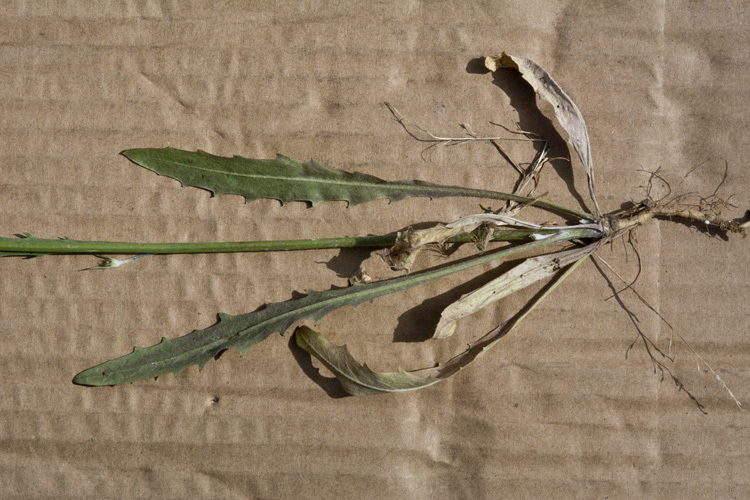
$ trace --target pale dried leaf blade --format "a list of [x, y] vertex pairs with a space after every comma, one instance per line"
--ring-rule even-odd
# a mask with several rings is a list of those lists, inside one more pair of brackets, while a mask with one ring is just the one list
[[434, 384], [441, 379], [433, 377], [420, 377], [400, 369], [396, 372], [377, 373], [372, 370], [365, 364], [358, 363], [351, 355], [346, 347], [337, 345], [330, 342], [317, 332], [304, 326], [297, 329], [295, 333], [295, 339], [298, 346], [316, 358], [330, 370], [348, 393], [357, 396], [371, 395], [375, 394], [415, 390]]
[[584, 261], [588, 258], [589, 254], [598, 248], [599, 244], [595, 243], [586, 247], [589, 251], [571, 265], [547, 287], [545, 291], [536, 297], [511, 319], [497, 327], [469, 346], [467, 350], [441, 365], [411, 372], [412, 374], [424, 377], [437, 377], [444, 379], [458, 372], [497, 343], [525, 318], [529, 314], [561, 283]]
[[550, 277], [557, 273], [560, 269], [591, 253], [597, 247], [591, 245], [540, 256], [527, 259], [497, 278], [465, 295], [450, 305], [442, 313], [432, 338], [441, 339], [449, 337], [454, 333], [457, 321], [478, 311], [516, 292]]
[[550, 103], [554, 108], [556, 118], [568, 135], [569, 140], [579, 157], [587, 172], [589, 181], [589, 190], [598, 215], [600, 214], [593, 190], [594, 181], [590, 142], [585, 122], [580, 111], [573, 101], [544, 69], [533, 61], [525, 57], [510, 55], [504, 52], [499, 57], [485, 57], [485, 67], [493, 72], [500, 68], [508, 67], [517, 69], [525, 80], [530, 84], [539, 97]]
[[516, 68], [540, 97], [553, 105], [557, 119], [569, 136], [569, 139], [587, 170], [591, 169], [591, 157], [589, 139], [584, 120], [577, 106], [544, 69], [533, 61], [524, 57], [510, 55], [505, 53], [498, 57], [486, 57], [485, 66], [492, 71], [505, 67]]

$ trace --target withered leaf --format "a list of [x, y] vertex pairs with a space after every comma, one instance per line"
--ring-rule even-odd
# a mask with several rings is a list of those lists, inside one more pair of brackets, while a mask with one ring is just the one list
[[440, 381], [440, 378], [418, 376], [400, 369], [396, 372], [379, 373], [372, 370], [365, 364], [361, 364], [352, 357], [346, 346], [340, 346], [330, 342], [317, 332], [303, 325], [295, 331], [295, 340], [298, 346], [319, 360], [333, 373], [346, 391], [350, 394], [360, 396], [382, 393], [407, 391], [426, 387]]
[[463, 352], [444, 363], [433, 367], [412, 371], [406, 371], [400, 368], [395, 372], [376, 373], [365, 364], [361, 364], [351, 355], [346, 347], [333, 344], [317, 332], [305, 326], [296, 329], [295, 336], [297, 345], [324, 364], [336, 377], [348, 393], [357, 396], [409, 391], [427, 387], [450, 377], [471, 363], [505, 336], [521, 321], [565, 278], [589, 255], [585, 254], [576, 261], [549, 287], [513, 318], [489, 332], [472, 344]]
[[515, 68], [532, 87], [539, 97], [550, 103], [554, 108], [556, 118], [568, 135], [568, 139], [577, 153], [587, 173], [588, 177], [590, 195], [595, 206], [597, 216], [601, 215], [594, 193], [594, 180], [593, 165], [589, 138], [586, 126], [580, 110], [565, 92], [543, 68], [533, 61], [525, 57], [510, 55], [504, 52], [499, 56], [490, 56], [485, 58], [485, 67], [493, 72], [501, 68]]
[[454, 331], [458, 320], [472, 314], [489, 305], [507, 296], [550, 277], [557, 273], [560, 269], [592, 253], [599, 246], [598, 242], [586, 246], [544, 255], [527, 259], [497, 278], [471, 292], [466, 294], [443, 310], [440, 320], [432, 338], [443, 339], [452, 335]]
[[404, 270], [409, 272], [421, 250], [429, 245], [440, 245], [450, 238], [476, 229], [480, 224], [471, 223], [471, 224], [448, 225], [438, 224], [429, 228], [416, 230], [411, 228], [398, 233], [394, 246], [384, 251], [382, 255], [389, 266], [394, 270]]

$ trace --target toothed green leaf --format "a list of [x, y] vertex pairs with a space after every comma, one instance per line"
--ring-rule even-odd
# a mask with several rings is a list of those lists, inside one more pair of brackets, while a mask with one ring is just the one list
[[231, 158], [215, 156], [202, 151], [192, 152], [169, 148], [156, 149], [134, 149], [123, 151], [123, 155], [135, 163], [158, 174], [179, 180], [183, 186], [199, 187], [211, 191], [214, 195], [229, 194], [243, 195], [247, 201], [264, 198], [279, 200], [282, 204], [292, 201], [310, 202], [313, 206], [324, 201], [347, 201], [350, 206], [377, 199], [387, 199], [397, 201], [410, 197], [427, 197], [434, 198], [459, 196], [531, 202], [529, 198], [491, 191], [439, 185], [417, 181], [403, 181], [389, 182], [371, 175], [348, 172], [319, 164], [315, 161], [305, 162], [279, 155], [274, 159], [251, 159], [235, 156]]
[[187, 335], [173, 340], [165, 339], [160, 343], [148, 348], [136, 348], [132, 353], [96, 366], [78, 374], [74, 379], [75, 383], [94, 386], [125, 384], [170, 373], [178, 374], [192, 365], [198, 365], [200, 369], [212, 358], [227, 349], [238, 349], [242, 356], [251, 347], [276, 332], [284, 333], [298, 320], [313, 319], [317, 323], [327, 314], [343, 306], [356, 306], [384, 295], [407, 289], [433, 279], [440, 277], [497, 259], [557, 242], [580, 238], [598, 237], [598, 231], [588, 229], [563, 230], [548, 238], [486, 254], [440, 268], [373, 283], [346, 288], [320, 292], [311, 292], [303, 298], [269, 305], [261, 310], [237, 316], [220, 314], [218, 323], [206, 329], [194, 331]]

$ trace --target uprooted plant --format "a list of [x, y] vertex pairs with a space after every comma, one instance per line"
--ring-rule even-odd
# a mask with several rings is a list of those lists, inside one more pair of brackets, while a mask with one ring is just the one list
[[[95, 386], [124, 384], [172, 373], [176, 375], [192, 365], [203, 366], [226, 349], [238, 349], [242, 356], [253, 346], [276, 332], [283, 334], [297, 322], [312, 319], [317, 325], [327, 313], [344, 306], [353, 306], [476, 266], [514, 255], [537, 251], [507, 272], [457, 300], [443, 311], [432, 338], [442, 339], [452, 335], [458, 321], [519, 290], [549, 279], [549, 284], [520, 313], [471, 344], [466, 351], [437, 366], [414, 371], [377, 373], [355, 360], [344, 346], [333, 345], [313, 329], [301, 325], [295, 332], [296, 343], [330, 369], [348, 393], [359, 395], [414, 390], [437, 383], [462, 369], [509, 332], [564, 279], [599, 248], [653, 218], [679, 219], [722, 233], [744, 233], [749, 222], [721, 219], [716, 208], [721, 202], [716, 194], [691, 205], [681, 198], [654, 201], [650, 197], [629, 209], [607, 214], [601, 212], [595, 196], [595, 180], [588, 133], [579, 109], [544, 69], [529, 59], [504, 54], [484, 60], [489, 71], [514, 67], [542, 99], [552, 104], [556, 117], [586, 171], [593, 213], [570, 208], [534, 196], [542, 167], [551, 159], [545, 142], [527, 168], [516, 166], [521, 176], [512, 193], [507, 193], [411, 181], [388, 182], [370, 175], [351, 173], [310, 162], [303, 162], [279, 155], [269, 160], [218, 157], [205, 153], [170, 149], [135, 149], [122, 152], [129, 160], [156, 173], [179, 180], [183, 185], [207, 189], [215, 195], [237, 194], [249, 201], [261, 198], [309, 202], [312, 206], [325, 201], [345, 201], [352, 205], [382, 198], [395, 201], [418, 196], [434, 198], [459, 196], [504, 201], [500, 210], [468, 215], [453, 222], [423, 229], [403, 231], [397, 235], [275, 241], [149, 244], [40, 239], [27, 234], [19, 238], [0, 238], [0, 256], [34, 256], [54, 254], [135, 254], [124, 260], [106, 257], [100, 268], [114, 267], [148, 254], [266, 251], [355, 247], [388, 247], [383, 254], [393, 269], [408, 271], [421, 249], [449, 243], [475, 242], [479, 250], [476, 256], [449, 264], [380, 281], [361, 280], [347, 288], [308, 292], [303, 298], [268, 305], [261, 310], [237, 316], [220, 313], [214, 326], [145, 348], [136, 347], [133, 352], [81, 372], [73, 379], [76, 384]], [[518, 213], [531, 206], [561, 215], [567, 222], [559, 224], [536, 224], [519, 218]], [[657, 348], [646, 336], [641, 337], [658, 370], [672, 374], [653, 353]], [[428, 141], [495, 140], [476, 136], [467, 127], [467, 138], [443, 138], [428, 134]], [[486, 250], [487, 244], [499, 241], [509, 243], [498, 250]], [[406, 127], [405, 119], [391, 106], [392, 114]], [[538, 250], [555, 247], [554, 251], [538, 255]], [[725, 388], [720, 377], [699, 357]]]

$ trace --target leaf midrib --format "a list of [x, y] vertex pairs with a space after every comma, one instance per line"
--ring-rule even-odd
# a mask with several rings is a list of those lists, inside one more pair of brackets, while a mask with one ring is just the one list
[[[387, 188], [397, 188], [405, 190], [438, 191], [448, 193], [472, 193], [483, 194], [490, 198], [503, 197], [500, 199], [508, 199], [521, 202], [534, 202], [532, 198], [480, 189], [445, 186], [434, 184], [426, 184], [410, 183], [403, 181], [388, 181], [373, 176], [377, 181], [368, 182], [352, 180], [344, 180], [334, 177], [322, 179], [303, 176], [285, 176], [262, 174], [231, 172], [200, 165], [184, 163], [169, 159], [160, 159], [161, 162], [181, 167], [232, 176], [254, 179], [281, 181], [289, 181], [324, 184], [329, 185], [353, 186], [363, 188], [370, 188], [375, 185]], [[341, 171], [355, 177], [357, 174]], [[274, 161], [272, 160], [260, 160], [264, 161]]]

